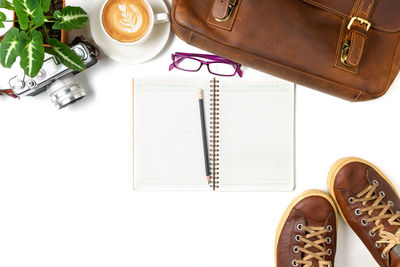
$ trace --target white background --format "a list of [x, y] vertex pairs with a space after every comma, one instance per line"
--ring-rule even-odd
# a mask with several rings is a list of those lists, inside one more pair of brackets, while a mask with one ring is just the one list
[[[306, 189], [314, 188], [326, 190], [326, 177], [331, 164], [340, 157], [347, 156], [363, 157], [379, 166], [392, 180], [396, 186], [400, 186], [400, 168], [399, 163], [400, 139], [399, 117], [400, 111], [400, 80], [396, 81], [387, 95], [378, 100], [365, 103], [351, 103], [302, 87], [297, 88], [297, 135], [296, 166], [297, 188], [293, 193], [202, 193], [193, 192], [147, 193], [133, 191], [132, 148], [133, 125], [132, 120], [132, 78], [152, 77], [156, 79], [161, 77], [176, 78], [189, 75], [209, 77], [206, 72], [194, 74], [167, 71], [171, 53], [176, 51], [193, 52], [197, 51], [171, 35], [171, 39], [163, 52], [150, 62], [135, 66], [122, 65], [105, 58], [79, 77], [90, 90], [90, 96], [65, 110], [56, 111], [45, 93], [37, 97], [16, 100], [0, 97], [0, 267], [21, 266], [129, 266], [152, 267], [158, 266], [193, 267], [250, 266], [257, 267], [274, 266], [274, 246], [275, 230], [282, 213], [293, 198]], [[369, 267], [377, 265], [351, 230], [340, 221], [337, 266]], [[90, 9], [94, 1], [76, 1], [66, 2]], [[262, 74], [252, 70], [247, 70], [244, 80]], [[7, 81], [8, 73], [1, 68], [0, 82]], [[88, 25], [82, 32], [90, 32]]]

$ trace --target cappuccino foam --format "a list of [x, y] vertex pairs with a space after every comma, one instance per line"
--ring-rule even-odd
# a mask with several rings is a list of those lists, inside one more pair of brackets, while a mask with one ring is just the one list
[[103, 10], [102, 19], [103, 25], [107, 33], [114, 39], [123, 43], [130, 43], [138, 41], [146, 35], [150, 28], [152, 16], [146, 3], [142, 0], [111, 0], [106, 3]]

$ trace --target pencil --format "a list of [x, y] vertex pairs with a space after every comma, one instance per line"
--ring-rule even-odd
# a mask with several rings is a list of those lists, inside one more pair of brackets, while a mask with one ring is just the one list
[[206, 126], [205, 116], [204, 107], [204, 92], [201, 88], [199, 91], [199, 101], [200, 113], [201, 123], [202, 135], [203, 143], [204, 157], [205, 165], [206, 177], [209, 184], [211, 181], [211, 176], [209, 160], [208, 147], [207, 137]]

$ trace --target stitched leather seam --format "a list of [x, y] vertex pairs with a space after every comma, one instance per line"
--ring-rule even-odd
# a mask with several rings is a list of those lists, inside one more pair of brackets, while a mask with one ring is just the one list
[[316, 1], [308, 0], [302, 0], [310, 4], [312, 4], [316, 6], [327, 10], [332, 12], [336, 14], [338, 14], [342, 16], [348, 17], [350, 15], [348, 15], [337, 10], [334, 10], [334, 9], [320, 3], [314, 2]]
[[359, 11], [361, 3], [361, 0], [357, 0], [355, 3], [353, 11], [352, 9], [353, 12], [351, 16], [352, 17], [356, 16], [358, 11]]
[[360, 6], [358, 10], [358, 13], [360, 13], [364, 15], [365, 16], [361, 16], [365, 18], [365, 19], [369, 19], [370, 15], [371, 15], [372, 7], [374, 6], [375, 2], [375, 0], [371, 0], [371, 2], [368, 6], [366, 11], [362, 10], [363, 6], [364, 7], [365, 2], [366, 1], [362, 0]]
[[192, 39], [193, 33], [195, 32], [191, 31], [190, 31], [188, 39], [188, 43], [190, 43]]
[[359, 101], [360, 98], [364, 95], [364, 91], [360, 90], [360, 94], [356, 97], [354, 101], [356, 102]]
[[358, 8], [359, 0], [356, 0], [353, 4], [353, 8], [352, 8], [350, 16], [348, 17], [349, 19], [354, 16], [354, 15], [356, 11], [357, 6]]

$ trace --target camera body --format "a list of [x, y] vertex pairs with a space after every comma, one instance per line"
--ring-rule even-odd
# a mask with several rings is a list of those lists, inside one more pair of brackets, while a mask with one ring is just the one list
[[[45, 91], [47, 91], [52, 101], [59, 110], [86, 96], [87, 94], [86, 90], [82, 88], [80, 82], [75, 79], [75, 75], [79, 73], [70, 69], [64, 65], [54, 56], [46, 54], [43, 66], [36, 77], [30, 78], [22, 73], [13, 77], [9, 80], [9, 84], [13, 93], [18, 97], [31, 96], [35, 96]], [[83, 42], [80, 42], [73, 45], [71, 48], [75, 53], [81, 57], [86, 67], [89, 68], [98, 62], [98, 56], [95, 48], [94, 47]]]

